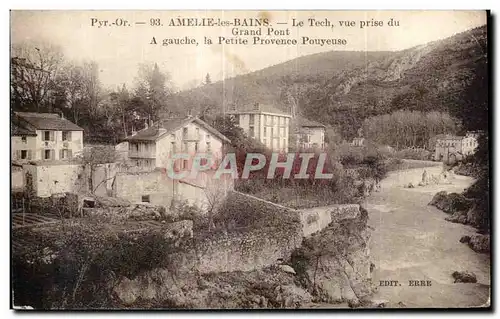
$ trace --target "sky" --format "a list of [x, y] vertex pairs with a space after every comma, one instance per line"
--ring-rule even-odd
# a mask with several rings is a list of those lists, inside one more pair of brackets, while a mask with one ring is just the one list
[[[183, 89], [194, 83], [202, 82], [208, 72], [214, 81], [258, 70], [302, 56], [331, 50], [378, 51], [396, 51], [438, 40], [486, 24], [486, 11], [480, 11], [198, 11], [11, 11], [11, 43], [16, 44], [24, 42], [43, 43], [59, 46], [67, 59], [77, 61], [94, 60], [99, 64], [101, 82], [108, 87], [120, 87], [123, 83], [132, 86], [137, 75], [138, 64], [146, 62], [154, 62], [171, 75], [172, 81], [178, 89]], [[266, 36], [267, 27], [262, 27], [262, 38], [297, 39], [300, 45], [257, 45], [217, 44], [218, 36], [231, 38], [233, 27], [169, 27], [170, 19], [183, 18], [218, 18], [224, 21], [247, 18], [267, 18], [270, 22], [270, 28], [284, 32], [288, 29], [289, 35], [279, 36]], [[347, 45], [301, 45], [302, 36], [325, 39], [345, 39]], [[163, 39], [180, 38], [185, 36], [198, 40], [198, 45], [161, 45]], [[105, 21], [109, 23], [127, 20], [131, 26], [120, 26], [98, 27], [98, 22], [92, 26], [92, 21]], [[322, 22], [326, 19], [335, 26], [310, 27], [308, 23], [309, 17]], [[370, 26], [361, 28], [360, 21], [382, 21], [384, 26]], [[339, 21], [355, 21], [356, 25], [351, 27], [341, 27]], [[164, 26], [150, 26], [151, 19], [159, 19]], [[292, 26], [292, 18], [305, 23], [303, 27]], [[210, 37], [216, 44], [204, 45], [203, 37]], [[399, 26], [388, 26], [386, 22], [392, 19], [399, 21]], [[239, 27], [239, 30], [258, 30], [258, 27]], [[157, 45], [150, 44], [154, 36]]]

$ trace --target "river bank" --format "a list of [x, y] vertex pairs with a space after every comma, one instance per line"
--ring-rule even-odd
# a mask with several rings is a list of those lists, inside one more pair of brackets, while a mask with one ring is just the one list
[[[401, 302], [408, 307], [474, 307], [483, 306], [488, 302], [490, 293], [490, 255], [477, 253], [458, 241], [462, 236], [476, 233], [476, 229], [466, 225], [451, 223], [444, 220], [448, 215], [434, 207], [427, 205], [438, 191], [461, 192], [473, 183], [472, 177], [456, 176], [451, 184], [431, 185], [413, 188], [405, 188], [403, 181], [417, 178], [422, 175], [423, 169], [409, 169], [390, 173], [382, 183], [381, 191], [367, 198], [364, 205], [369, 212], [369, 224], [373, 229], [371, 245], [371, 258], [375, 266], [372, 281], [378, 285], [380, 281], [399, 281], [395, 286], [378, 286], [373, 299], [388, 300], [391, 304]], [[451, 275], [455, 271], [470, 271], [476, 274], [478, 283], [455, 283]], [[429, 286], [411, 286], [410, 280], [430, 282]]]

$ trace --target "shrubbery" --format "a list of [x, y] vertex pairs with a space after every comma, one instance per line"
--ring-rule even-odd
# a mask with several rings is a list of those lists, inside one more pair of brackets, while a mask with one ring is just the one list
[[35, 231], [16, 232], [15, 239], [26, 238], [30, 246], [14, 254], [13, 277], [16, 304], [26, 304], [38, 308], [79, 308], [90, 307], [94, 308], [109, 307], [112, 303], [110, 288], [105, 285], [122, 276], [133, 278], [140, 272], [162, 267], [169, 268], [168, 256], [178, 248], [171, 242], [165, 239], [161, 230], [150, 228], [144, 231], [126, 231], [118, 225], [103, 223], [97, 219], [84, 219], [86, 220], [66, 222]]
[[229, 195], [219, 211], [214, 217], [214, 222], [216, 225], [225, 226], [228, 231], [236, 230], [239, 228], [253, 228], [276, 227], [284, 228], [293, 227], [300, 225], [300, 218], [298, 213], [286, 208], [280, 208], [265, 202], [249, 198], [240, 194], [234, 193]]

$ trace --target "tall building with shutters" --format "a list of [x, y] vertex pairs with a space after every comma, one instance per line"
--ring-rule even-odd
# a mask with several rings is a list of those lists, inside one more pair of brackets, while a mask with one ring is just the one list
[[69, 160], [76, 154], [83, 150], [83, 129], [70, 121], [55, 113], [45, 113], [15, 112], [12, 120], [11, 129], [11, 152], [12, 160], [18, 162], [26, 162], [32, 160], [38, 161], [61, 160]]
[[289, 144], [289, 131], [291, 115], [271, 105], [256, 103], [252, 105], [245, 105], [235, 106], [226, 112], [235, 118], [236, 122], [248, 136], [257, 140], [273, 151], [278, 152], [288, 152]]

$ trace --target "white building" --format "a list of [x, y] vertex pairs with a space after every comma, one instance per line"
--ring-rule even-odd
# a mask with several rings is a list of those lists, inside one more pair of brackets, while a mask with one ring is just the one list
[[[166, 168], [172, 155], [176, 153], [186, 153], [193, 156], [197, 153], [210, 153], [214, 159], [223, 158], [224, 149], [224, 145], [230, 142], [227, 138], [215, 129], [197, 117], [188, 116], [183, 118], [173, 118], [162, 120], [126, 138], [128, 142], [128, 157], [133, 164], [145, 170], [152, 170], [156, 168]], [[188, 169], [189, 164], [188, 160], [183, 160], [182, 165], [182, 169]]]
[[461, 160], [468, 156], [473, 154], [478, 146], [477, 135], [476, 133], [467, 133], [466, 136], [460, 136], [448, 135], [437, 139], [436, 144], [434, 158], [437, 161], [442, 161], [448, 163], [453, 163]]
[[295, 119], [296, 123], [296, 138], [297, 148], [302, 149], [317, 149], [324, 150], [325, 146], [325, 125], [302, 117], [298, 117]]
[[12, 160], [18, 162], [26, 162], [30, 160], [66, 160], [71, 158], [77, 153], [82, 151], [83, 147], [83, 129], [77, 125], [55, 113], [40, 113], [16, 112], [13, 117], [11, 132], [12, 152]]
[[284, 152], [288, 152], [289, 142], [289, 131], [291, 115], [276, 108], [270, 105], [256, 103], [253, 105], [240, 106], [226, 113], [235, 116], [235, 117], [238, 124], [248, 136], [254, 138], [262, 143], [270, 149], [274, 151]]

